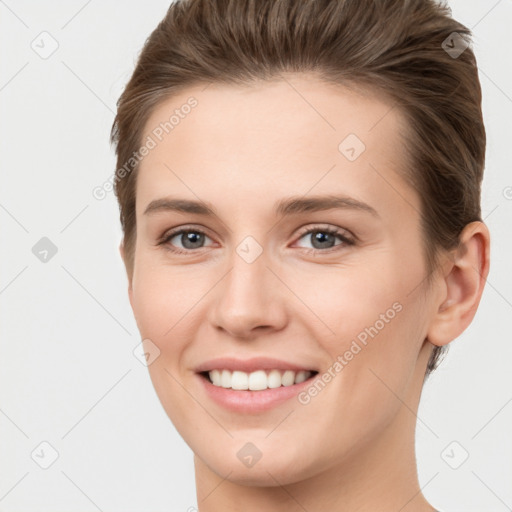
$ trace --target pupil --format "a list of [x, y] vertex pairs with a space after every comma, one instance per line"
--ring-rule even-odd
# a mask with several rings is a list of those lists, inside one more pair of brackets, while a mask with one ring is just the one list
[[196, 248], [195, 246], [191, 247], [187, 245], [190, 243], [193, 245], [201, 242], [202, 240], [203, 235], [199, 233], [190, 232], [185, 234], [185, 240], [184, 247], [191, 248]]
[[329, 239], [332, 235], [328, 233], [319, 232], [318, 231], [314, 237], [314, 240], [320, 243], [320, 244], [325, 244], [320, 246], [323, 247], [324, 247], [324, 245], [329, 243], [330, 240]]

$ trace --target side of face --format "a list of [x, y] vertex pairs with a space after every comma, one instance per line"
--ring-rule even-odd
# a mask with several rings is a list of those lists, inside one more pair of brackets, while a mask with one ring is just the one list
[[[149, 367], [151, 379], [167, 415], [199, 459], [219, 475], [230, 474], [230, 480], [262, 485], [274, 485], [269, 472], [281, 483], [292, 483], [319, 473], [364, 451], [386, 428], [404, 421], [398, 396], [414, 400], [418, 394], [432, 345], [425, 342], [434, 317], [446, 295], [444, 280], [426, 290], [419, 197], [398, 173], [403, 160], [398, 134], [403, 127], [399, 114], [384, 102], [302, 76], [291, 76], [288, 81], [267, 82], [245, 88], [214, 85], [195, 87], [162, 103], [149, 118], [144, 139], [193, 95], [198, 105], [158, 142], [140, 164], [137, 186], [137, 236], [130, 299], [142, 339], [148, 339], [160, 349], [160, 355]], [[318, 377], [332, 375], [320, 390], [257, 414], [234, 413], [211, 401], [195, 369], [200, 363], [218, 357], [250, 358], [260, 356], [272, 357], [319, 370]], [[347, 207], [280, 215], [273, 210], [278, 202], [292, 197], [302, 199], [329, 195], [347, 198], [370, 208]], [[216, 213], [212, 216], [167, 210], [144, 213], [149, 204], [164, 197], [209, 203]], [[249, 470], [236, 455], [249, 441], [263, 454], [260, 462]], [[179, 227], [205, 232], [203, 245], [184, 245], [184, 236], [167, 237]], [[331, 235], [332, 244], [319, 244], [307, 229], [336, 230], [343, 238]]]

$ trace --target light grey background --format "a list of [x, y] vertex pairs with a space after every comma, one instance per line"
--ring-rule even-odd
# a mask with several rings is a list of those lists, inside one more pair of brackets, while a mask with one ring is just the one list
[[[140, 341], [126, 293], [127, 282], [118, 251], [121, 234], [116, 200], [112, 192], [102, 201], [93, 198], [92, 189], [106, 181], [115, 169], [115, 158], [108, 141], [117, 98], [130, 75], [143, 42], [165, 14], [169, 1], [128, 2], [72, 0], [39, 2], [0, 0], [0, 89], [1, 221], [0, 330], [0, 512], [116, 511], [184, 511], [196, 505], [192, 453], [179, 436], [162, 409], [145, 368], [132, 353]], [[443, 512], [504, 512], [512, 509], [512, 390], [510, 320], [512, 311], [511, 234], [512, 206], [511, 142], [512, 94], [511, 50], [512, 0], [451, 0], [454, 17], [474, 30], [474, 48], [479, 66], [488, 141], [486, 171], [482, 198], [483, 214], [492, 234], [491, 271], [478, 314], [468, 331], [452, 344], [448, 357], [426, 384], [418, 416], [417, 449], [420, 483], [427, 498]], [[43, 263], [33, 252], [33, 247], [45, 236], [58, 248], [56, 254]], [[40, 467], [51, 462], [54, 449], [59, 458], [47, 469]]]

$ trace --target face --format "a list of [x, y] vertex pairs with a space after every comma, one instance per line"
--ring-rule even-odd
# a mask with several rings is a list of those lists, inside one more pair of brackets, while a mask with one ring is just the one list
[[[157, 356], [147, 368], [164, 409], [201, 464], [230, 480], [258, 485], [296, 482], [348, 461], [376, 443], [386, 428], [399, 428], [401, 403], [395, 396], [408, 397], [423, 375], [426, 331], [435, 306], [423, 286], [426, 271], [420, 227], [418, 194], [406, 184], [399, 171], [404, 161], [400, 138], [403, 122], [398, 112], [384, 101], [323, 83], [311, 76], [290, 75], [288, 79], [242, 87], [215, 85], [194, 87], [164, 102], [152, 113], [144, 132], [158, 143], [141, 162], [136, 191], [137, 236], [130, 299], [141, 335]], [[154, 133], [178, 109], [182, 114], [172, 130], [160, 142]], [[182, 108], [192, 95], [198, 103], [192, 108]]]

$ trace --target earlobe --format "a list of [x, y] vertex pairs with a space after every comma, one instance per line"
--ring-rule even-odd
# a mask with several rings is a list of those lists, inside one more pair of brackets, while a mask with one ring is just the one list
[[489, 269], [490, 234], [484, 222], [475, 221], [465, 227], [460, 236], [460, 246], [454, 251], [453, 258], [445, 270], [443, 287], [445, 291], [430, 325], [427, 336], [430, 342], [437, 346], [443, 346], [457, 338], [469, 325], [474, 317], [480, 301]]

